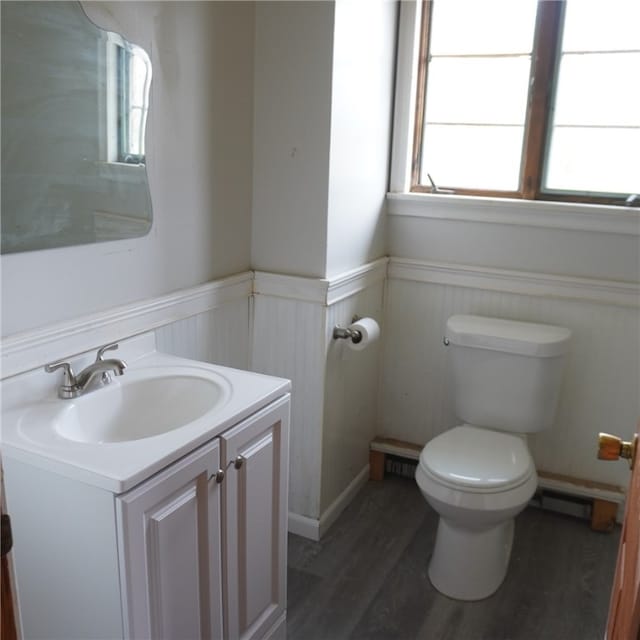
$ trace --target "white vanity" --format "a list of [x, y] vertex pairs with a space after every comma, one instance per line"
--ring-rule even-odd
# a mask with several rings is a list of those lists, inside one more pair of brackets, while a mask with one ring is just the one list
[[282, 379], [177, 358], [145, 350], [144, 339], [119, 353], [129, 364], [124, 374], [104, 387], [69, 401], [57, 398], [51, 382], [58, 377], [38, 370], [3, 382], [2, 452], [6, 495], [13, 526], [17, 587], [24, 638], [114, 638], [151, 639], [261, 638], [283, 633], [286, 609], [286, 552], [290, 383]]

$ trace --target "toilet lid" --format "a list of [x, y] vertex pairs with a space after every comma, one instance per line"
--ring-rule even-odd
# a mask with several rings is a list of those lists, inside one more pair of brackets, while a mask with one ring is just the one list
[[506, 489], [520, 484], [528, 478], [534, 470], [533, 462], [523, 438], [510, 434], [483, 429], [463, 424], [436, 437], [425, 446], [420, 456], [420, 465], [431, 474], [446, 484], [472, 488], [477, 491], [487, 490]]

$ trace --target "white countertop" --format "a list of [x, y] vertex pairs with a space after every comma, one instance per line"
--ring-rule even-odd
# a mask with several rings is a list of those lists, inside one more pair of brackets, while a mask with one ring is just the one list
[[[3, 395], [1, 444], [3, 457], [16, 459], [118, 494], [127, 491], [150, 476], [218, 435], [276, 399], [288, 393], [292, 387], [289, 380], [176, 357], [154, 351], [132, 360], [127, 358], [129, 367], [122, 377], [127, 377], [127, 371], [156, 370], [164, 368], [184, 368], [200, 370], [203, 374], [219, 381], [229, 392], [221, 406], [184, 426], [162, 434], [130, 441], [103, 443], [79, 442], [62, 437], [51, 425], [49, 416], [60, 409], [60, 404], [74, 401], [59, 399], [51, 385], [29, 400], [19, 398], [20, 376], [10, 382], [10, 389], [3, 384]], [[89, 392], [98, 394], [107, 388]], [[126, 358], [127, 352], [123, 350], [122, 356]], [[117, 378], [112, 384], [118, 384]]]

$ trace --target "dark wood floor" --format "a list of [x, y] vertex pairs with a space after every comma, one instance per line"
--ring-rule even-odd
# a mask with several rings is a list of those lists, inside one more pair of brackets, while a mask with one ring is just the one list
[[287, 640], [395, 639], [459, 640], [603, 640], [619, 534], [593, 533], [584, 520], [529, 507], [517, 518], [514, 546], [507, 578], [496, 594], [481, 602], [463, 603], [449, 599], [432, 588], [427, 576], [427, 567], [436, 532], [437, 516], [421, 496], [414, 481], [392, 476], [381, 483], [368, 483], [318, 544], [290, 534], [289, 547]]

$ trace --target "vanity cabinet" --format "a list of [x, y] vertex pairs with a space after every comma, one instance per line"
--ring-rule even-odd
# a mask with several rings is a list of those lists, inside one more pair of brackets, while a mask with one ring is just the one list
[[124, 629], [126, 638], [221, 638], [223, 634], [220, 510], [222, 486], [216, 482], [216, 473], [220, 466], [220, 444], [216, 439], [115, 500], [121, 555]]
[[9, 485], [8, 498], [13, 498], [14, 528], [18, 588], [24, 638], [114, 638], [184, 640], [266, 638], [283, 631], [286, 607], [286, 559], [289, 397], [287, 393], [124, 493], [115, 494], [11, 458], [4, 460]]

